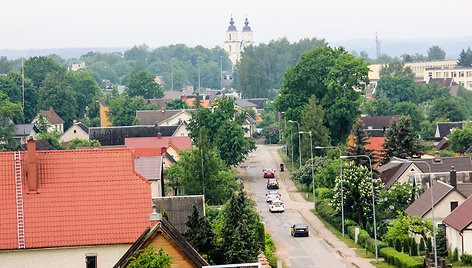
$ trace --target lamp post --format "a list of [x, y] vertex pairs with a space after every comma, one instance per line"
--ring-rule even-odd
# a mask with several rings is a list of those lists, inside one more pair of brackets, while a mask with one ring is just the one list
[[299, 160], [300, 164], [299, 168], [303, 167], [302, 166], [301, 155], [301, 146], [300, 131], [300, 125], [297, 121], [289, 120], [289, 122], [294, 123], [296, 123], [298, 127], [298, 132], [299, 140], [298, 138], [299, 144]]
[[294, 166], [293, 151], [293, 137], [292, 132], [293, 134], [293, 130], [291, 127], [291, 153], [292, 169], [292, 173], [294, 170]]
[[[299, 134], [308, 134], [310, 135], [310, 139], [311, 157], [312, 175], [313, 194], [314, 204], [314, 209], [316, 209], [316, 205], [315, 190], [314, 172], [313, 161], [313, 154], [312, 137], [312, 133], [311, 131], [307, 132], [300, 131]], [[301, 152], [300, 153], [301, 155]]]
[[434, 203], [432, 186], [433, 184], [431, 176], [432, 175], [431, 168], [430, 164], [428, 162], [420, 160], [416, 160], [414, 161], [406, 159], [403, 159], [395, 157], [397, 160], [390, 161], [393, 163], [423, 163], [427, 165], [429, 170], [429, 176], [431, 192], [431, 210], [433, 226], [433, 235], [435, 262], [435, 268], [437, 268], [437, 255], [436, 236], [436, 227], [434, 213]]
[[[286, 132], [286, 118], [284, 115], [284, 133], [283, 138], [285, 138]], [[288, 159], [288, 150], [286, 145], [285, 148], [286, 156]], [[281, 112], [282, 115], [286, 114], [284, 113], [286, 112]]]
[[339, 150], [340, 162], [340, 172], [341, 190], [341, 200], [342, 218], [342, 235], [343, 239], [345, 235], [344, 216], [344, 209], [343, 202], [344, 204], [343, 189], [343, 184], [342, 169], [342, 165], [341, 150], [339, 147], [335, 146], [316, 146], [315, 149], [324, 149], [335, 148]]
[[366, 157], [369, 159], [371, 178], [372, 198], [373, 212], [374, 232], [375, 246], [376, 262], [378, 265], [378, 256], [377, 237], [377, 233], [376, 231], [377, 227], [376, 223], [375, 206], [375, 199], [373, 174], [372, 167], [371, 158], [367, 155], [353, 155], [351, 156], [341, 156], [341, 158], [351, 158]]

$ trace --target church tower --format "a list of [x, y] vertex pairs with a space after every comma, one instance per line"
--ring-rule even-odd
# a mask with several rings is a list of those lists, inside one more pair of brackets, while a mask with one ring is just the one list
[[241, 43], [238, 38], [238, 32], [234, 24], [233, 18], [231, 16], [230, 25], [229, 27], [228, 25], [227, 34], [227, 39], [224, 43], [224, 49], [228, 54], [233, 66], [234, 66], [239, 59], [240, 57], [241, 47]]
[[247, 17], [245, 20], [245, 26], [243, 27], [242, 34], [241, 51], [246, 47], [253, 45], [254, 45], [253, 37], [253, 33], [251, 27], [247, 24], [249, 24]]

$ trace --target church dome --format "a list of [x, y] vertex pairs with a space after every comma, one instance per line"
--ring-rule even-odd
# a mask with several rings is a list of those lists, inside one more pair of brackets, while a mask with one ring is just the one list
[[234, 26], [234, 22], [232, 17], [231, 16], [230, 25], [229, 27], [228, 25], [228, 31], [237, 31], [236, 27]]
[[252, 31], [250, 26], [248, 25], [249, 23], [247, 18], [246, 17], [245, 24], [245, 25], [242, 30], [244, 32], [248, 32]]

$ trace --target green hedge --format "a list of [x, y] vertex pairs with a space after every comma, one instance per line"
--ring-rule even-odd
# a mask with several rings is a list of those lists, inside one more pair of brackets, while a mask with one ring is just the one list
[[380, 255], [384, 258], [386, 262], [400, 268], [419, 268], [423, 267], [423, 262], [419, 261], [412, 257], [404, 253], [401, 253], [392, 248], [388, 247], [383, 247], [385, 248], [380, 249]]
[[334, 191], [333, 189], [325, 188], [317, 188], [316, 187], [315, 192], [317, 199], [323, 200], [326, 199], [332, 199], [334, 195]]

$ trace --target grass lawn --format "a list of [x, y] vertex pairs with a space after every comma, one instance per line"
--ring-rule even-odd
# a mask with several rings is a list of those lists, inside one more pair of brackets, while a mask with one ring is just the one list
[[379, 261], [378, 265], [377, 263], [376, 265], [376, 261], [371, 261], [370, 263], [377, 267], [382, 268], [388, 268], [393, 267], [393, 268], [397, 266], [393, 265], [392, 265], [384, 261]]
[[[336, 237], [342, 241], [346, 244], [351, 248], [363, 249], [365, 252], [365, 249], [359, 245], [355, 243], [353, 239], [352, 240], [346, 232], [344, 239], [342, 236], [342, 232], [338, 230], [333, 226], [322, 218], [314, 209], [311, 209], [311, 212], [316, 215], [331, 232], [336, 235]], [[374, 257], [375, 259], [375, 254]]]

